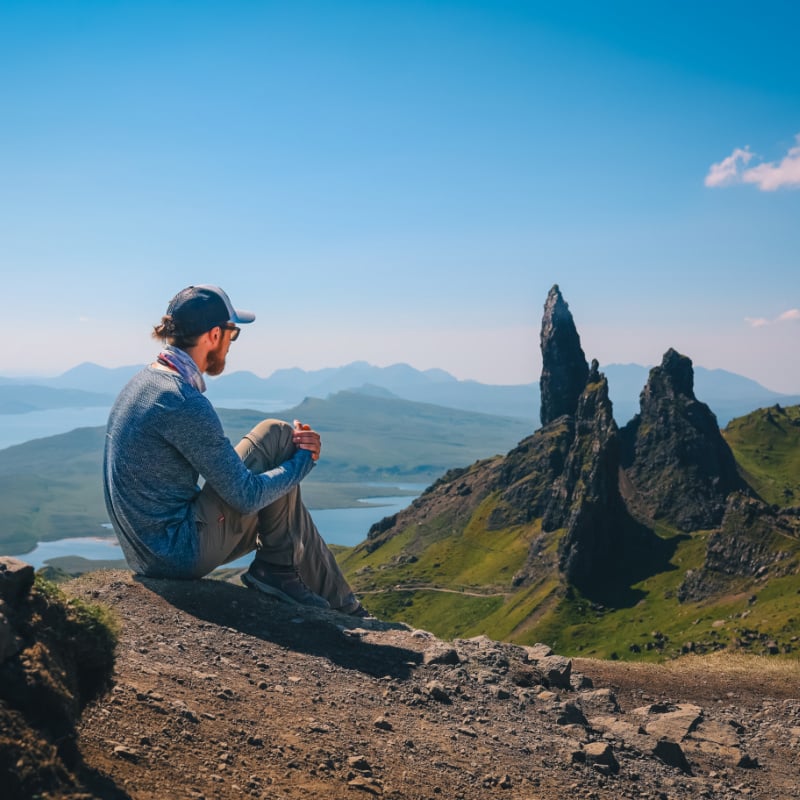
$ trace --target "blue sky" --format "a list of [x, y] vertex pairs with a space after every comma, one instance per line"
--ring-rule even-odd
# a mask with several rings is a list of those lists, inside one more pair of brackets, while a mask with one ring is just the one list
[[337, 366], [360, 358], [380, 365], [403, 362], [491, 383], [521, 383], [539, 379], [539, 324], [547, 290], [558, 282], [576, 320], [587, 356], [604, 362], [655, 364], [673, 346], [699, 365], [743, 373], [778, 391], [800, 392], [800, 47], [800, 5], [793, 2], [503, 2], [286, 1], [152, 2], [0, 0], [0, 249], [6, 316], [13, 345], [0, 355], [0, 374], [56, 374], [84, 360], [111, 366], [146, 362], [154, 351], [148, 333], [175, 292], [190, 283], [218, 283], [237, 305], [258, 314], [230, 353], [229, 370], [247, 369], [264, 376], [279, 368]]

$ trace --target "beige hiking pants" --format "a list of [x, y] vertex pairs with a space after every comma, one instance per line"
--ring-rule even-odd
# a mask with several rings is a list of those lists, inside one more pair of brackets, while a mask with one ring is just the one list
[[[294, 566], [308, 587], [329, 602], [332, 608], [350, 608], [356, 600], [334, 557], [321, 537], [309, 512], [302, 501], [299, 485], [271, 504], [252, 514], [242, 514], [227, 504], [210, 486], [205, 485], [195, 503], [195, 512], [198, 534], [201, 539], [201, 556], [198, 568], [198, 577], [207, 574], [216, 568], [254, 551], [254, 557], [274, 565]], [[267, 418], [241, 439], [235, 449], [247, 467], [253, 472], [260, 473], [278, 466], [294, 454], [295, 446], [292, 440], [293, 428], [289, 423]]]

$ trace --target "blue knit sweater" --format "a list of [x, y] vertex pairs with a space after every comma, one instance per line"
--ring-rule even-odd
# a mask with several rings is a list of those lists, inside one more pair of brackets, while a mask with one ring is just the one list
[[104, 458], [104, 491], [107, 510], [129, 566], [136, 572], [154, 577], [191, 578], [200, 553], [193, 503], [199, 492], [198, 479], [200, 475], [229, 505], [245, 514], [255, 512], [282, 496], [302, 480], [314, 465], [309, 451], [298, 449], [292, 458], [276, 468], [261, 474], [252, 473], [243, 463], [224, 433], [219, 419], [210, 402], [196, 389], [175, 373], [150, 366], [134, 376], [119, 395], [110, 413], [107, 429]]

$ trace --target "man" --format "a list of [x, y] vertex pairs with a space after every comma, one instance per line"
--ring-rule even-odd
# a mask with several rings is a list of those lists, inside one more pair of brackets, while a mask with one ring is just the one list
[[[264, 420], [233, 447], [224, 434], [220, 420], [205, 395], [204, 373], [217, 376], [224, 370], [228, 349], [241, 333], [238, 325], [255, 321], [252, 313], [234, 309], [225, 291], [213, 285], [188, 286], [174, 297], [152, 335], [165, 343], [155, 362], [134, 376], [118, 396], [109, 416], [104, 457], [104, 491], [107, 510], [129, 566], [138, 574], [168, 578], [199, 578], [221, 565], [254, 551], [254, 560], [242, 578], [244, 584], [285, 601], [367, 617], [301, 500], [299, 485], [321, 454], [320, 434], [296, 420], [294, 426], [277, 420]], [[202, 489], [197, 486], [200, 474], [205, 479]]]

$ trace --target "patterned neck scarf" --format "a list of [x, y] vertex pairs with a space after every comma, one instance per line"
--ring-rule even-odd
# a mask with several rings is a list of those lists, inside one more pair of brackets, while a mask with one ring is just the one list
[[165, 345], [157, 358], [158, 363], [174, 369], [187, 382], [193, 386], [202, 393], [206, 391], [206, 385], [201, 372], [193, 359], [184, 351], [171, 345]]

